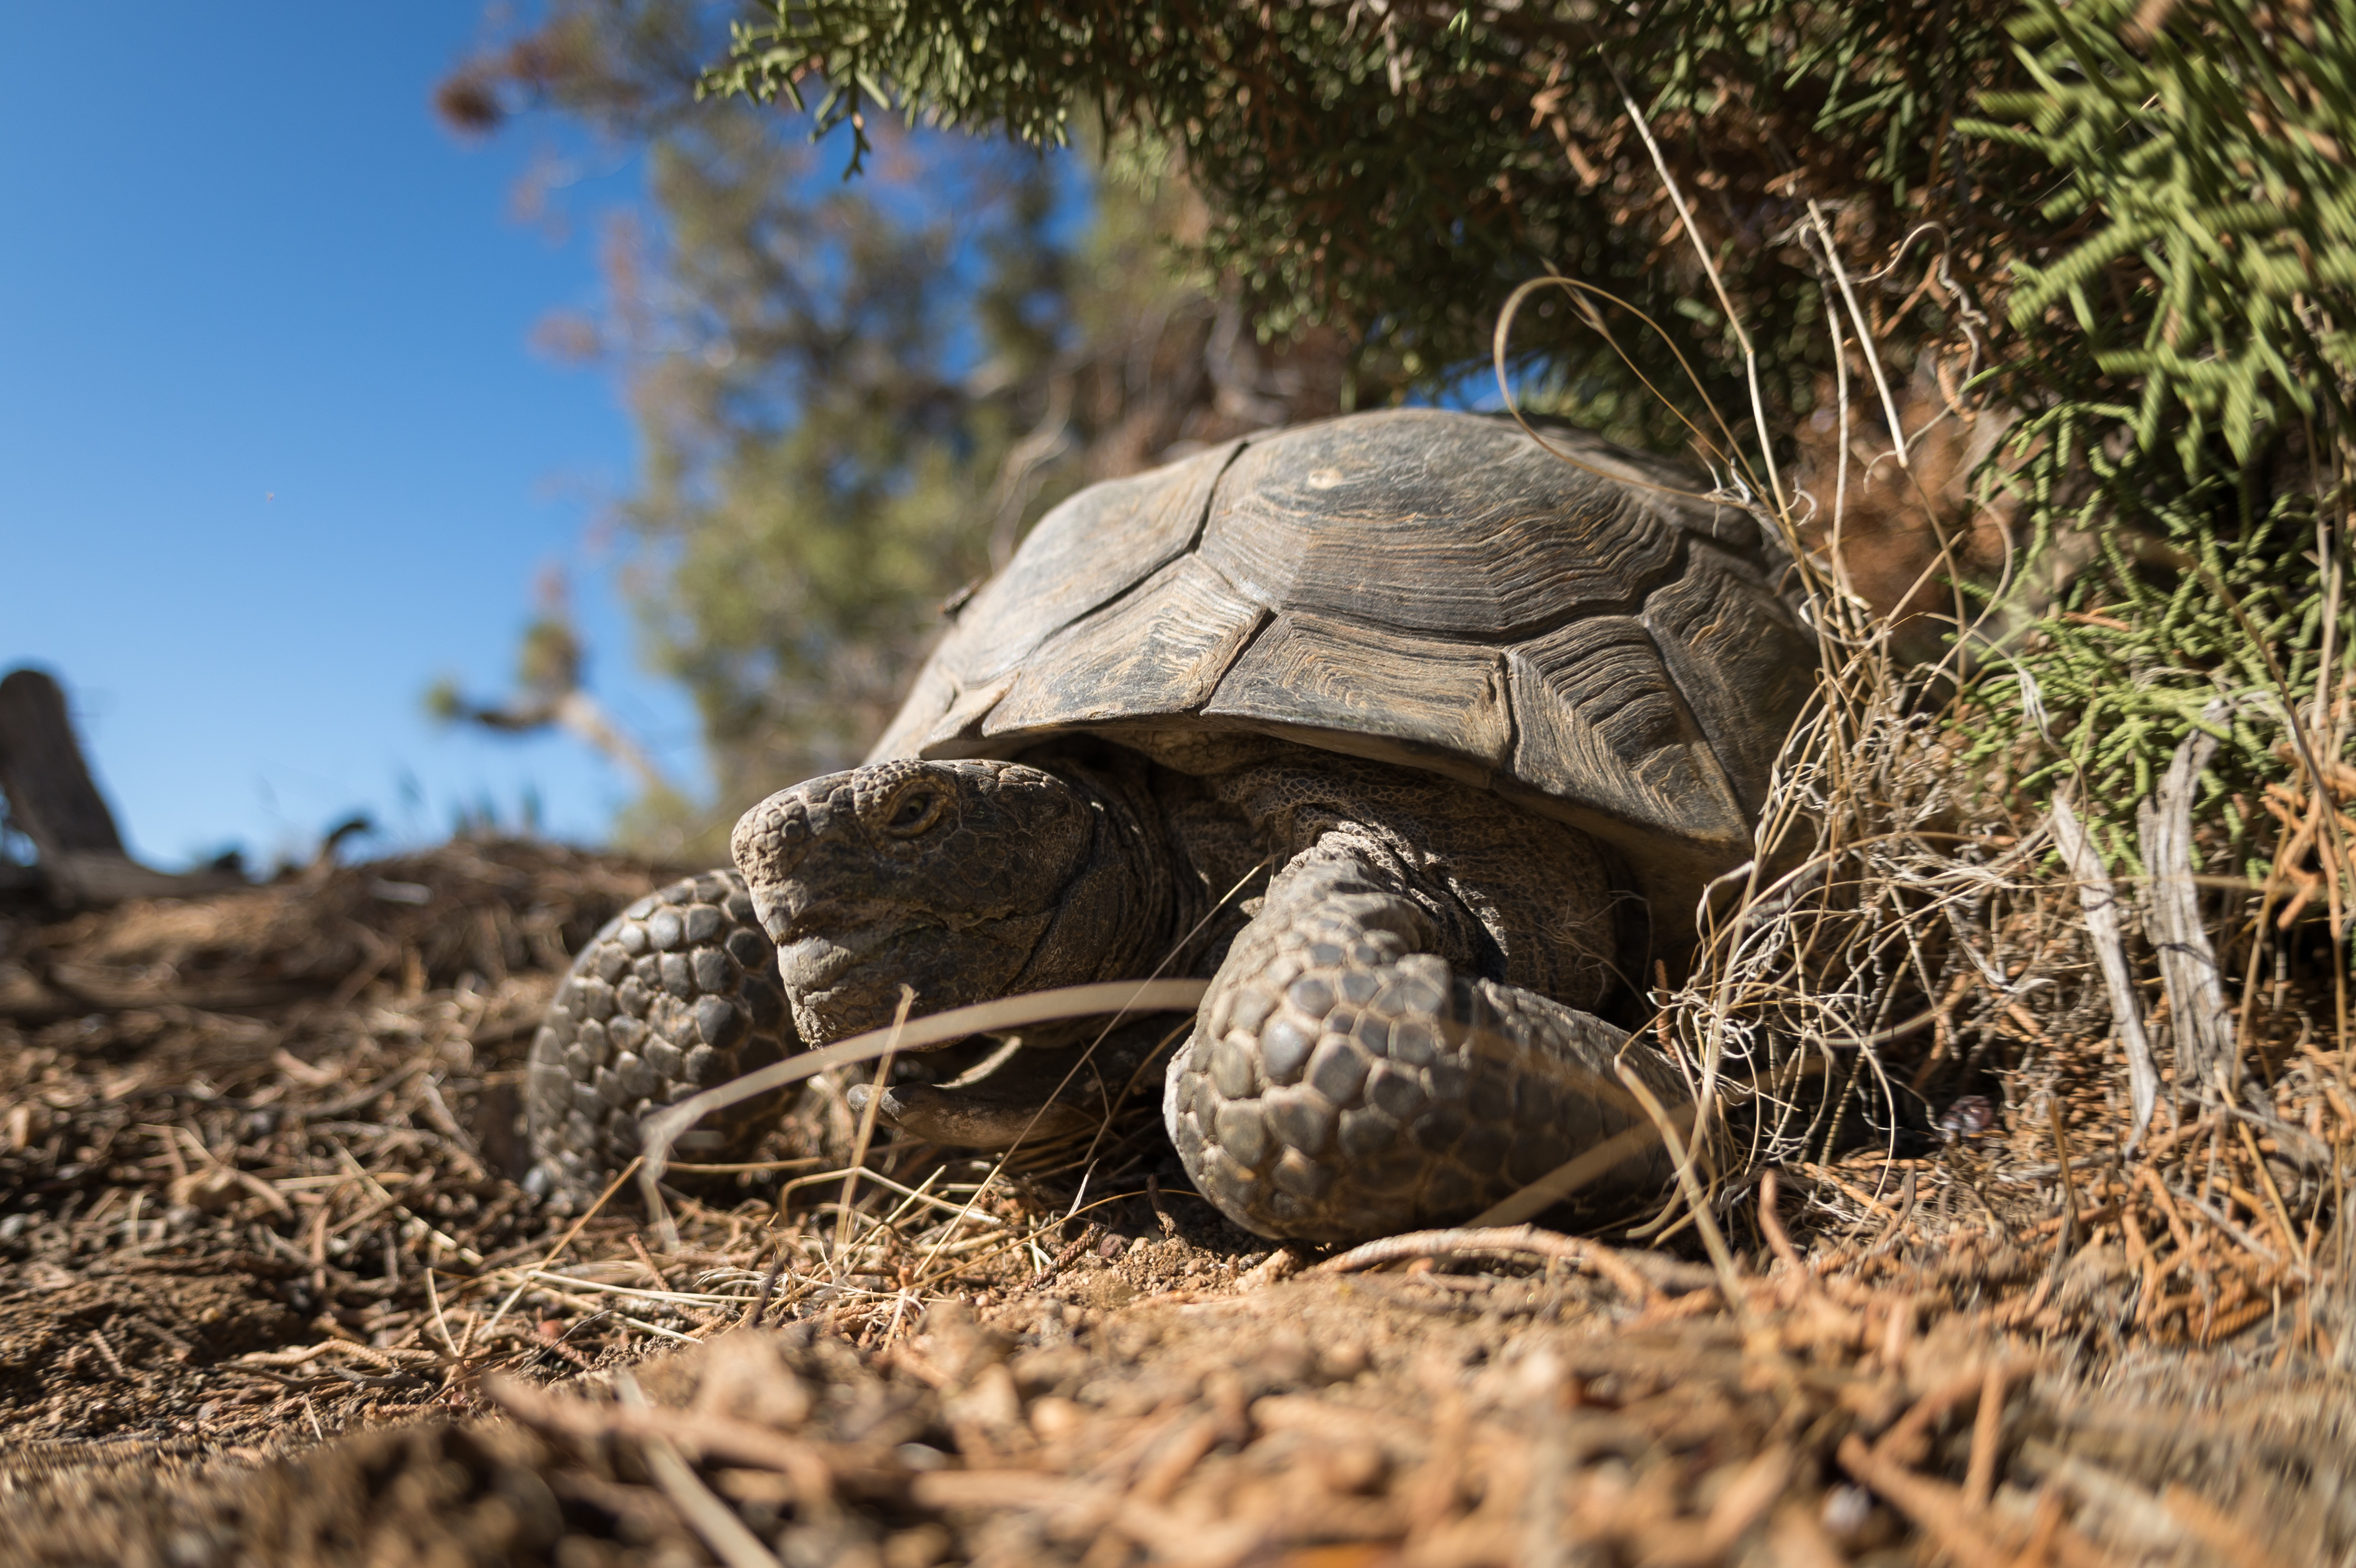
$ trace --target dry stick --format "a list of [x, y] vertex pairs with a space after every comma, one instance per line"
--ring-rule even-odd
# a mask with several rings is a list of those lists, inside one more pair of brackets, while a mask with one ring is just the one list
[[2259, 1177], [2273, 1204], [2273, 1214], [2293, 1255], [2303, 1260], [2312, 1261], [2310, 1249], [2301, 1242], [2278, 1187], [2257, 1146], [2254, 1136], [2246, 1123], [2236, 1122], [2236, 1125]]
[[2205, 726], [2224, 721], [2233, 706], [2222, 699], [2205, 707], [2199, 726], [2178, 748], [2157, 792], [2139, 807], [2139, 834], [2147, 876], [2144, 897], [2169, 1008], [2178, 1068], [2174, 1089], [2180, 1103], [2188, 1078], [2203, 1092], [2212, 1087], [2218, 1070], [2234, 1055], [2233, 1015], [2223, 997], [2217, 956], [2201, 916], [2196, 886], [2190, 817], [2199, 778], [2221, 743]]
[[1419, 1232], [1383, 1238], [1361, 1245], [1318, 1264], [1310, 1274], [1344, 1274], [1408, 1258], [1494, 1253], [1525, 1253], [1582, 1264], [1610, 1281], [1639, 1309], [1650, 1304], [1650, 1289], [1641, 1275], [1610, 1249], [1597, 1243], [1527, 1225], [1512, 1227], [1461, 1228]]
[[1769, 1167], [1761, 1174], [1758, 1214], [1760, 1225], [1772, 1252], [1792, 1273], [1795, 1290], [1803, 1294], [1820, 1294], [1820, 1288], [1813, 1274], [1797, 1253], [1777, 1211], [1780, 1180], [1774, 1168]]
[[[1476, 1228], [1515, 1225], [1532, 1218], [1606, 1174], [1633, 1155], [1659, 1141], [1661, 1136], [1654, 1126], [1638, 1123], [1621, 1131], [1473, 1217], [1467, 1225]], [[1692, 1122], [1697, 1109], [1691, 1103], [1680, 1106], [1671, 1117], [1680, 1133]]]
[[1837, 415], [1836, 422], [1837, 443], [1836, 489], [1830, 539], [1830, 560], [1837, 577], [1847, 576], [1842, 534], [1846, 517], [1846, 506], [1850, 460], [1850, 398], [1847, 352], [1838, 315], [1820, 283], [1820, 292], [1826, 293], [1826, 325], [1833, 340], [1836, 378]]
[[2147, 1164], [2135, 1168], [2133, 1180], [2149, 1189], [2178, 1251], [2175, 1260], [2161, 1271], [2162, 1277], [2193, 1264], [2194, 1243], [2162, 1179], [2155, 1168]]
[[[1869, 326], [1833, 246], [1831, 231], [1818, 202], [1811, 197], [1807, 208], [1819, 239], [1821, 251], [1836, 280], [1862, 344], [1869, 344], [1871, 337]], [[1865, 357], [1884, 409], [1898, 461], [1901, 468], [1911, 468], [1903, 427], [1877, 353], [1868, 352]]]
[[482, 1332], [487, 1334], [496, 1328], [531, 1282], [530, 1274], [546, 1269], [569, 1247], [580, 1232], [639, 1167], [645, 1156], [641, 1155], [634, 1157], [609, 1183], [594, 1203], [577, 1219], [558, 1242], [524, 1277], [499, 1307]]
[[[757, 1327], [766, 1313], [785, 1263], [787, 1249], [781, 1237], [772, 1235], [761, 1249], [771, 1255], [768, 1266], [762, 1275], [758, 1288], [745, 1310], [739, 1326], [747, 1328]], [[760, 1254], [756, 1253], [754, 1262], [758, 1263]]]
[[2304, 1279], [2309, 1272], [2297, 1260], [2299, 1254], [2294, 1253], [2291, 1259], [2278, 1258], [2273, 1250], [2222, 1212], [2197, 1196], [2188, 1193], [2181, 1196], [2181, 1200], [2244, 1250], [2271, 1264], [2290, 1267]]
[[835, 1242], [835, 1260], [839, 1278], [841, 1262], [849, 1244], [851, 1229], [851, 1206], [903, 1030], [916, 996], [912, 987], [903, 984], [891, 1030], [891, 1037], [879, 1059], [866, 1105], [862, 1107], [849, 1166], [844, 1174], [838, 1211]]
[[1766, 466], [1771, 496], [1779, 514], [1789, 506], [1772, 450], [1758, 372], [1757, 357], [1746, 328], [1726, 289], [1717, 265], [1705, 246], [1681, 191], [1667, 168], [1665, 161], [1645, 119], [1617, 70], [1607, 59], [1604, 63], [1612, 74], [1632, 123], [1646, 147], [1664, 187], [1713, 287], [1730, 329], [1734, 332], [1742, 350], [1761, 454]]
[[1750, 1304], [1740, 1286], [1740, 1277], [1725, 1238], [1708, 1209], [1708, 1200], [1695, 1173], [1688, 1150], [1659, 1099], [1624, 1061], [1618, 1065], [1621, 1079], [1652, 1119], [1673, 1158], [1688, 1209], [1694, 1218], [1719, 1275], [1721, 1292], [1728, 1307], [1747, 1333], [1753, 1326]]
[[2077, 885], [2088, 934], [2094, 945], [2112, 1008], [2129, 1062], [2133, 1118], [2131, 1133], [2121, 1157], [2131, 1154], [2143, 1138], [2157, 1103], [2158, 1074], [2127, 964], [2118, 922], [2116, 895], [2101, 859], [2068, 802], [2066, 790], [2054, 796], [2050, 817], [2054, 842]]
[[2061, 1109], [2060, 1094], [2055, 1092], [2048, 1093], [2047, 1104], [2049, 1125], [2056, 1154], [2064, 1203], [2062, 1236], [2057, 1246], [2057, 1257], [2066, 1249], [2080, 1222], [2081, 1210]]
[[434, 1282], [434, 1272], [430, 1266], [423, 1270], [434, 1324], [455, 1361], [462, 1356], [457, 1344], [448, 1326]]
[[[687, 1523], [701, 1536], [727, 1568], [783, 1568], [778, 1560], [740, 1518], [701, 1482], [668, 1438], [653, 1431], [639, 1433], [639, 1442], [653, 1478]], [[649, 1403], [627, 1369], [616, 1369], [613, 1382], [624, 1405], [644, 1409]]]
[[1965, 1504], [1975, 1510], [1987, 1507], [1992, 1495], [2009, 1368], [2000, 1360], [1988, 1365], [1976, 1412], [1964, 1494]]
[[641, 1125], [640, 1186], [650, 1213], [669, 1239], [667, 1250], [676, 1249], [676, 1232], [657, 1185], [677, 1137], [706, 1115], [837, 1067], [871, 1061], [891, 1049], [915, 1050], [1027, 1024], [1097, 1015], [1195, 1008], [1210, 987], [1207, 980], [1175, 980], [1102, 982], [1019, 996], [958, 1008], [910, 1022], [903, 1029], [879, 1029], [776, 1063], [701, 1093], [648, 1117]]

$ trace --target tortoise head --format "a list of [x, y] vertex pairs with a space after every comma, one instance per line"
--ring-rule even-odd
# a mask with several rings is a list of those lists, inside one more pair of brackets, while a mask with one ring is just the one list
[[773, 795], [744, 815], [732, 835], [732, 856], [747, 882], [761, 924], [777, 946], [779, 968], [802, 1040], [811, 1046], [891, 1023], [905, 985], [916, 992], [916, 1017], [1000, 996], [1097, 977], [1087, 929], [1123, 900], [1124, 859], [1090, 796], [1055, 774], [1007, 762], [892, 762], [817, 778]]

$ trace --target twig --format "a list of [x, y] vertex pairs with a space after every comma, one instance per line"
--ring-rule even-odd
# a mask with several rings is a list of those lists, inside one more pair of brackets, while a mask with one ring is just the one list
[[1414, 1257], [1498, 1253], [1524, 1253], [1580, 1264], [1609, 1280], [1639, 1309], [1650, 1304], [1651, 1290], [1638, 1272], [1601, 1244], [1531, 1226], [1427, 1231], [1392, 1236], [1365, 1243], [1318, 1264], [1310, 1274], [1344, 1274]]
[[1911, 467], [1903, 426], [1878, 354], [1873, 351], [1870, 328], [1833, 244], [1831, 231], [1817, 199], [1809, 198], [1808, 210], [1824, 255], [1857, 328], [1862, 352], [1884, 409], [1898, 463], [1902, 470]]
[[2219, 1228], [2246, 1251], [2276, 1266], [2288, 1266], [2304, 1278], [2309, 1272], [2296, 1253], [2288, 1260], [2279, 1257], [2275, 1251], [2219, 1211], [2192, 1193], [2178, 1194], [2178, 1199]]
[[1985, 1508], [1992, 1496], [2003, 1413], [2010, 1368], [1999, 1360], [1987, 1367], [1976, 1413], [1964, 1492], [1965, 1505], [1975, 1509]]
[[672, 1291], [671, 1283], [647, 1250], [640, 1236], [635, 1232], [626, 1236], [626, 1243], [643, 1271], [650, 1276], [658, 1288], [665, 1292]]
[[591, 1220], [639, 1168], [644, 1157], [642, 1154], [634, 1157], [607, 1185], [595, 1200], [573, 1222], [557, 1243], [525, 1276], [496, 1311], [483, 1331], [487, 1334], [496, 1328], [530, 1283], [530, 1273], [545, 1269], [562, 1254]]
[[432, 1317], [437, 1331], [454, 1360], [459, 1359], [462, 1353], [448, 1326], [434, 1279], [434, 1272], [430, 1266], [423, 1270]]
[[2188, 1080], [2207, 1091], [2234, 1051], [2233, 1017], [2222, 995], [2217, 955], [2200, 915], [2192, 848], [2190, 816], [2200, 775], [2218, 750], [2219, 741], [2207, 726], [2224, 721], [2232, 707], [2222, 699], [2204, 709], [2200, 723], [2179, 747], [2156, 793], [2139, 807], [2139, 837], [2148, 879], [2144, 891], [2150, 938], [2158, 956], [2176, 1046], [2176, 1091], [2180, 1098]]
[[2273, 1205], [2272, 1218], [2276, 1221], [2293, 1256], [2305, 1260], [2308, 1250], [2301, 1243], [2277, 1184], [2257, 1145], [2254, 1135], [2246, 1123], [2237, 1121], [2235, 1125], [2258, 1176]]
[[1705, 244], [1681, 191], [1670, 173], [1647, 121], [1616, 69], [1607, 59], [1602, 62], [1611, 71], [1631, 121], [1652, 158], [1655, 167], [1718, 297], [1726, 320], [1741, 347], [1761, 457], [1766, 468], [1770, 495], [1779, 513], [1786, 509], [1788, 503], [1768, 435], [1769, 426], [1759, 379], [1757, 356], [1740, 315], [1729, 295], [1714, 259]]
[[[641, 1433], [639, 1439], [650, 1473], [675, 1508], [728, 1568], [783, 1568], [778, 1560], [731, 1509], [704, 1486], [669, 1442], [659, 1434]], [[613, 1374], [616, 1391], [626, 1405], [646, 1408], [648, 1402], [628, 1370], [620, 1368]]]
[[2050, 816], [2054, 842], [2077, 885], [2090, 940], [2094, 946], [2121, 1041], [2128, 1058], [2133, 1121], [2124, 1154], [2132, 1153], [2146, 1134], [2157, 1100], [2159, 1079], [2125, 951], [2117, 916], [2115, 894], [2104, 867], [2062, 792], [2054, 795]]
[[862, 1107], [848, 1167], [843, 1177], [835, 1236], [835, 1258], [838, 1265], [849, 1248], [851, 1226], [851, 1208], [902, 1034], [916, 996], [913, 987], [904, 984], [891, 1027], [891, 1036], [879, 1057], [866, 1104]]
[[1719, 1289], [1727, 1306], [1747, 1331], [1752, 1327], [1752, 1315], [1747, 1296], [1741, 1288], [1740, 1273], [1725, 1239], [1708, 1208], [1708, 1198], [1694, 1169], [1690, 1152], [1657, 1096], [1623, 1059], [1618, 1065], [1619, 1076], [1653, 1121], [1672, 1157], [1689, 1212], [1693, 1216], [1719, 1279]]
[[746, 1308], [740, 1326], [750, 1328], [759, 1325], [767, 1309], [785, 1263], [787, 1250], [782, 1239], [772, 1236], [765, 1247], [770, 1253], [770, 1261], [762, 1276], [756, 1294]]
[[2056, 1092], [2046, 1095], [2049, 1126], [2056, 1155], [2064, 1206], [2062, 1238], [2057, 1246], [2057, 1255], [2066, 1250], [2080, 1222], [2081, 1209], [2062, 1115], [2060, 1093]]

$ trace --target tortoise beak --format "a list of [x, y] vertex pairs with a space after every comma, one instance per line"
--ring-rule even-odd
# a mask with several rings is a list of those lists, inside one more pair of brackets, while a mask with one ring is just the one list
[[731, 856], [745, 880], [759, 922], [773, 942], [785, 946], [792, 916], [786, 892], [788, 883], [810, 851], [819, 824], [814, 823], [806, 784], [774, 795], [745, 812], [732, 833]]
[[[781, 949], [807, 939], [815, 927], [832, 936], [875, 923], [879, 917], [864, 892], [874, 859], [848, 795], [851, 773], [813, 779], [772, 795], [744, 814], [732, 835], [732, 858], [744, 878], [760, 924]], [[861, 952], [875, 944], [839, 937], [841, 944]]]
[[865, 928], [806, 933], [778, 944], [777, 965], [779, 977], [792, 993], [819, 993], [831, 988], [844, 975], [860, 966], [903, 933], [887, 926], [878, 925]]
[[939, 955], [929, 951], [942, 936], [939, 928], [881, 923], [802, 934], [779, 947], [777, 965], [799, 1033], [808, 1044], [818, 1045], [890, 1022], [905, 987], [913, 986], [918, 995], [918, 1013], [933, 1009], [926, 998], [940, 993]]

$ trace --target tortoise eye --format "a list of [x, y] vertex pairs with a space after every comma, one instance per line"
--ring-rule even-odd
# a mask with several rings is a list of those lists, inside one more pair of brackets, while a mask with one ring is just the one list
[[884, 831], [897, 837], [914, 837], [929, 828], [938, 818], [946, 804], [945, 796], [934, 789], [918, 788], [905, 793], [894, 802], [884, 827]]

